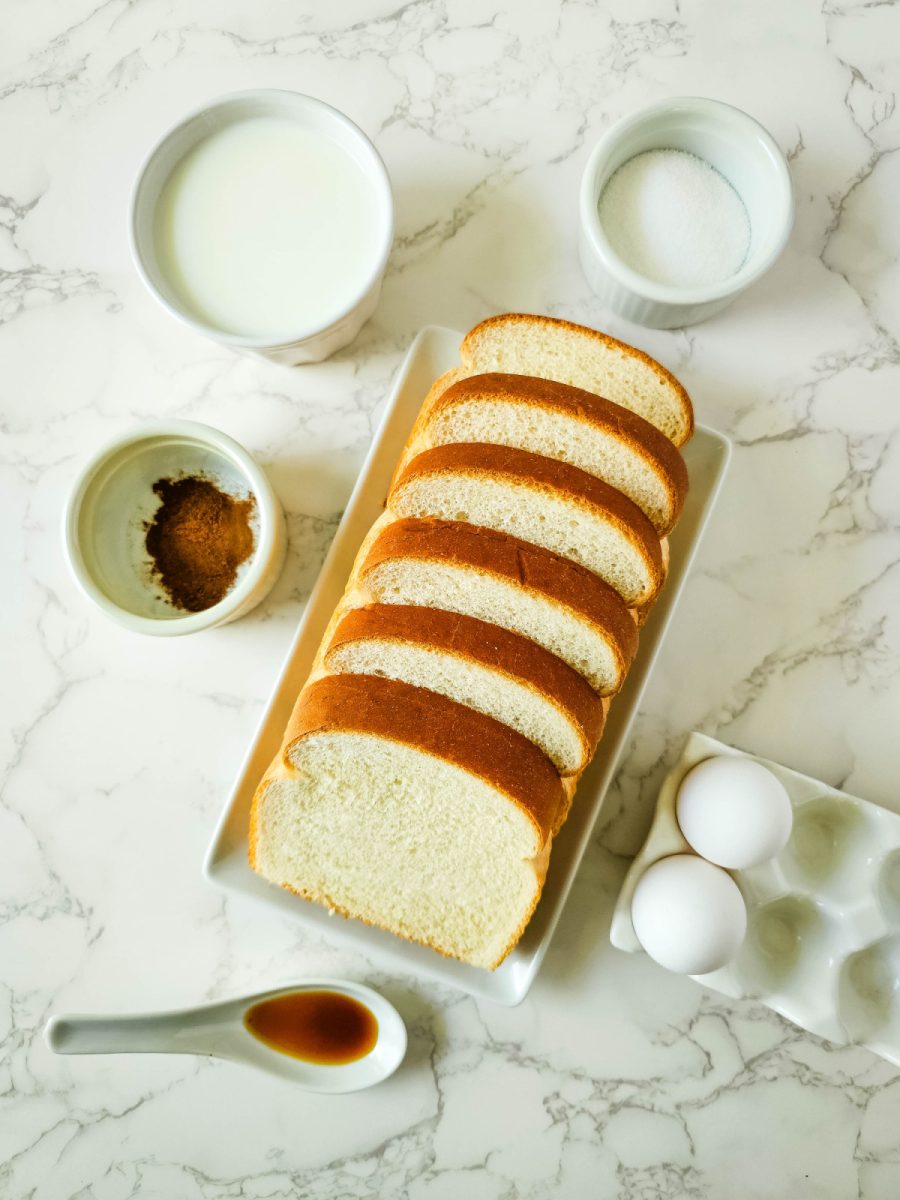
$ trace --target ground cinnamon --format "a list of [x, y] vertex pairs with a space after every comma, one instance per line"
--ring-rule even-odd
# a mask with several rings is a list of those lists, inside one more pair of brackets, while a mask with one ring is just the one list
[[209, 479], [191, 476], [177, 479], [160, 479], [152, 487], [162, 503], [146, 527], [146, 548], [153, 564], [153, 572], [174, 606], [190, 612], [205, 611], [221, 600], [235, 583], [239, 567], [250, 555], [254, 546], [254, 535], [251, 523], [255, 509], [254, 498], [238, 499], [222, 491]]

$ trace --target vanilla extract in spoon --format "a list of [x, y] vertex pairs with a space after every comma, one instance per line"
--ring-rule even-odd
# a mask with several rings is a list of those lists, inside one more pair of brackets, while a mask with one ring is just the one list
[[378, 1042], [378, 1020], [368, 1007], [349, 995], [327, 990], [303, 990], [262, 1000], [246, 1010], [243, 1023], [247, 1031], [270, 1048], [307, 1062], [335, 1066], [355, 1062], [369, 1054]]
[[193, 1054], [249, 1065], [291, 1082], [310, 1092], [337, 1094], [359, 1091], [382, 1082], [400, 1066], [407, 1048], [407, 1033], [401, 1016], [385, 997], [360, 983], [326, 978], [188, 1008], [143, 1014], [60, 1014], [50, 1017], [44, 1033], [49, 1047], [54, 1053], [70, 1055], [136, 1053]]

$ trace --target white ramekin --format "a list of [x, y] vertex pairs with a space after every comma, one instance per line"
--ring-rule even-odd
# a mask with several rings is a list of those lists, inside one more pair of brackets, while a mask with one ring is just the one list
[[[265, 89], [243, 91], [223, 96], [194, 111], [167, 132], [151, 150], [138, 173], [131, 197], [129, 228], [130, 245], [136, 268], [147, 288], [171, 315], [197, 332], [236, 351], [289, 365], [321, 361], [351, 342], [375, 310], [393, 238], [393, 204], [390, 180], [383, 162], [371, 141], [348, 117], [318, 99], [288, 90]], [[204, 323], [184, 309], [157, 262], [153, 233], [155, 209], [161, 192], [173, 169], [201, 139], [236, 121], [250, 117], [273, 116], [287, 117], [306, 128], [321, 132], [344, 149], [364, 171], [372, 185], [378, 207], [378, 243], [372, 271], [358, 293], [348, 296], [346, 305], [340, 314], [323, 314], [323, 323], [294, 331], [288, 339], [274, 344], [264, 338], [238, 336]]]
[[[786, 243], [793, 223], [793, 199], [790, 175], [783, 155], [769, 133], [745, 112], [721, 102], [703, 98], [678, 98], [662, 101], [620, 120], [598, 141], [583, 173], [580, 196], [579, 252], [583, 270], [594, 292], [605, 305], [624, 318], [645, 326], [668, 329], [698, 323], [719, 311], [766, 272], [778, 258]], [[599, 220], [598, 204], [605, 185], [618, 168], [637, 154], [656, 149], [687, 150], [711, 164], [733, 185], [745, 204], [751, 223], [751, 243], [745, 262], [736, 274], [714, 285], [682, 289], [650, 281], [627, 266], [612, 249]]]
[[[268, 594], [282, 570], [287, 547], [283, 510], [265, 474], [238, 442], [212, 427], [192, 421], [151, 422], [121, 435], [100, 450], [84, 467], [73, 485], [64, 514], [64, 545], [69, 565], [80, 588], [106, 615], [133, 632], [163, 636], [178, 636], [221, 625], [246, 614]], [[235, 584], [220, 602], [200, 613], [181, 612], [164, 599], [150, 572], [145, 549], [146, 524], [159, 504], [151, 488], [158, 479], [200, 474], [213, 478], [233, 494], [252, 495], [256, 501], [254, 552], [240, 570]]]

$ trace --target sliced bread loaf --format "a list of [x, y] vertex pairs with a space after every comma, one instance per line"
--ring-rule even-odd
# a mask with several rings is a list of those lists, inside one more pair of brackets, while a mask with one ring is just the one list
[[327, 676], [304, 688], [286, 731], [282, 758], [264, 778], [254, 798], [250, 832], [250, 864], [268, 880], [337, 911], [479, 966], [495, 967], [517, 941], [540, 895], [550, 840], [569, 797], [550, 760], [519, 732], [435, 693], [393, 680], [366, 676]]
[[498, 372], [535, 376], [565, 383], [590, 391], [634, 411], [662, 431], [677, 446], [683, 445], [693, 433], [693, 410], [688, 394], [671, 373], [646, 354], [593, 329], [555, 318], [523, 314], [508, 314], [491, 317], [473, 328], [463, 340], [459, 354], [466, 373]]
[[566, 663], [526, 637], [470, 616], [437, 609], [405, 605], [369, 605], [348, 611], [336, 626], [323, 662], [328, 672], [383, 676], [433, 690], [505, 723], [532, 741], [551, 759], [562, 775], [580, 772], [591, 758], [602, 731], [605, 705], [588, 683]]
[[358, 587], [366, 602], [423, 606], [472, 616], [524, 635], [565, 661], [601, 695], [611, 695], [620, 688], [637, 648], [637, 627], [621, 597], [595, 574], [567, 559], [508, 535], [456, 521], [400, 519], [384, 524], [368, 545], [358, 570]]
[[688, 485], [687, 471], [681, 455], [668, 438], [640, 416], [591, 392], [553, 381], [515, 375], [487, 373], [454, 380], [431, 394], [397, 471], [423, 450], [450, 443], [488, 443], [526, 450], [576, 466], [629, 496], [651, 521], [660, 537], [672, 529], [682, 508]]
[[656, 531], [638, 507], [622, 493], [576, 467], [531, 452], [504, 446], [457, 442], [424, 451], [409, 462], [394, 483], [388, 498], [388, 509], [399, 516], [464, 521], [514, 536], [581, 564], [612, 586], [629, 607], [643, 607], [653, 600], [663, 581], [662, 555]]

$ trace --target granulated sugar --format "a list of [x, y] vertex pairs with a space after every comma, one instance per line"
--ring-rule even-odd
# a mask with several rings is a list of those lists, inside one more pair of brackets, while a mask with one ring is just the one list
[[700, 157], [683, 151], [664, 149], [640, 153], [617, 170], [606, 186], [599, 201], [599, 219], [614, 251], [628, 266], [653, 282], [680, 287], [711, 285], [736, 274], [746, 258], [750, 237], [750, 222], [742, 200], [728, 181]]

